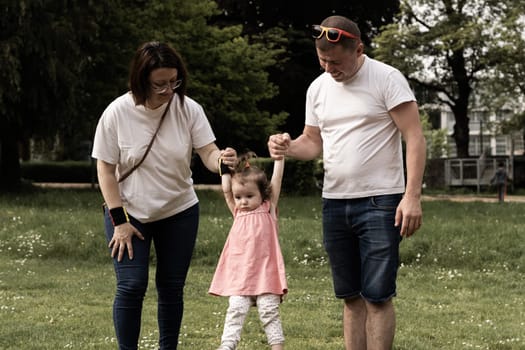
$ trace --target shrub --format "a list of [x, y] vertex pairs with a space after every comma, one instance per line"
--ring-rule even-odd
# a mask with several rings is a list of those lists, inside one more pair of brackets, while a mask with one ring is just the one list
[[[88, 183], [97, 182], [95, 161], [40, 161], [38, 162], [25, 162], [21, 163], [22, 178], [32, 182]], [[301, 161], [287, 158], [286, 162], [282, 188], [283, 193], [298, 195], [307, 195], [316, 194], [319, 189], [319, 179], [322, 174], [322, 167], [320, 162], [316, 160], [310, 161]], [[195, 157], [192, 162], [193, 179], [195, 184], [220, 184], [220, 180], [218, 175], [209, 171], [202, 163], [198, 157]], [[273, 170], [273, 160], [270, 158], [255, 158], [250, 163], [262, 168], [270, 178]]]
[[95, 162], [89, 161], [41, 161], [36, 162], [21, 162], [21, 174], [23, 179], [35, 182], [53, 182], [76, 183], [89, 183], [96, 180], [96, 171]]

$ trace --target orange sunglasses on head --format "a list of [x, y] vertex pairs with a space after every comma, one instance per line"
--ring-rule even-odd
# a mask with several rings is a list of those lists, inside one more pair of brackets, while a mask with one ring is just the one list
[[325, 33], [326, 39], [330, 42], [335, 43], [339, 42], [342, 36], [344, 36], [353, 39], [359, 40], [360, 38], [357, 36], [348, 32], [338, 28], [326, 27], [319, 25], [312, 25], [312, 37], [316, 39], [320, 39]]

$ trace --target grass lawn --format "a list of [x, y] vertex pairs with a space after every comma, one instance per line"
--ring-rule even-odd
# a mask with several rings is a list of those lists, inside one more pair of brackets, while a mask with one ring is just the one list
[[[424, 202], [424, 226], [415, 236], [402, 242], [402, 265], [399, 270], [398, 295], [394, 300], [397, 311], [397, 328], [394, 350], [463, 349], [525, 349], [524, 247], [525, 227], [523, 203], [458, 203], [446, 201]], [[98, 191], [46, 189], [24, 194], [0, 195], [0, 349], [116, 349], [111, 314], [115, 280], [104, 238], [100, 206], [102, 199]], [[286, 350], [343, 350], [341, 322], [342, 304], [333, 297], [329, 266], [322, 246], [320, 197], [285, 197], [280, 202], [281, 244], [286, 263], [290, 291], [281, 307], [281, 315], [286, 338]], [[185, 291], [185, 312], [180, 340], [182, 350], [215, 349], [219, 343], [228, 299], [206, 295], [220, 251], [231, 223], [227, 208], [219, 194], [209, 191], [200, 191], [201, 219], [199, 236]], [[144, 306], [140, 349], [156, 349], [158, 333], [156, 322], [156, 294], [152, 278]], [[254, 308], [250, 314], [243, 332], [240, 350], [267, 349], [265, 336]]]

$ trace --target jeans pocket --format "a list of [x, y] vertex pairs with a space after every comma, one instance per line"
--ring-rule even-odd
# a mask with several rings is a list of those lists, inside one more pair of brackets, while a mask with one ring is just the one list
[[389, 195], [380, 195], [371, 197], [371, 202], [372, 206], [378, 209], [391, 210], [395, 210], [399, 204], [401, 200], [403, 195], [401, 194], [393, 194]]

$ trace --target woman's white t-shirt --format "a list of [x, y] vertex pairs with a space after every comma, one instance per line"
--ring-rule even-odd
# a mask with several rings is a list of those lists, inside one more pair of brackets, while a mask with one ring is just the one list
[[320, 127], [323, 144], [324, 177], [323, 190], [323, 197], [335, 199], [356, 198], [387, 194], [403, 193], [405, 186], [401, 134], [388, 112], [403, 102], [415, 101], [415, 97], [403, 75], [395, 68], [365, 56], [363, 65], [351, 80], [343, 83], [335, 81], [329, 73], [324, 73], [314, 80], [307, 91], [306, 108], [306, 125]]
[[[175, 94], [162, 125], [149, 152], [144, 161], [129, 177], [119, 184], [120, 192], [123, 203], [130, 215], [142, 222], [156, 221], [174, 215], [196, 204], [198, 199], [194, 190], [190, 166], [193, 149], [201, 148], [215, 141], [214, 134], [202, 107], [186, 95], [182, 106], [179, 97]], [[128, 92], [114, 100], [106, 109], [99, 120], [94, 139], [92, 157], [117, 166], [117, 177], [125, 173], [141, 160], [156, 129], [167, 104], [153, 110], [141, 105], [136, 106], [132, 94]]]

